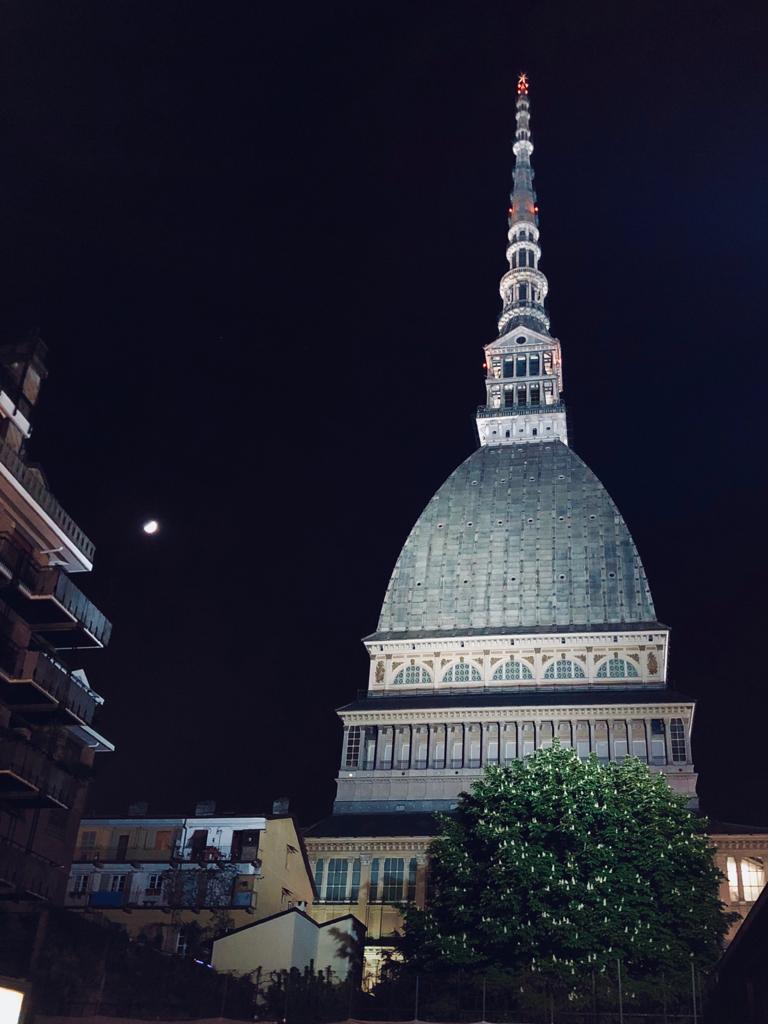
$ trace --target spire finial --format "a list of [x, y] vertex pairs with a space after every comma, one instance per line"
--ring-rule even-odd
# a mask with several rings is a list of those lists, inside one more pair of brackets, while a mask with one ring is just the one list
[[528, 94], [529, 84], [528, 77], [525, 72], [520, 72], [517, 84], [517, 92], [518, 96]]

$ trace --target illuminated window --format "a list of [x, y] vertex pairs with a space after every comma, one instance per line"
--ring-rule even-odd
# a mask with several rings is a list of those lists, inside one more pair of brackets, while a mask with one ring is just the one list
[[745, 857], [740, 862], [743, 899], [747, 902], [755, 902], [765, 886], [765, 872], [763, 858]]
[[585, 678], [585, 674], [581, 666], [574, 662], [566, 659], [562, 659], [555, 662], [550, 663], [544, 674], [544, 679], [580, 679]]
[[402, 900], [403, 894], [404, 870], [404, 860], [401, 858], [386, 858], [384, 861], [382, 887], [382, 900], [385, 902], [396, 902]]
[[533, 674], [528, 666], [515, 659], [510, 659], [495, 669], [492, 677], [494, 681], [508, 681], [524, 679], [529, 680], [533, 679]]
[[503, 726], [503, 741], [504, 763], [509, 765], [517, 759], [517, 726], [513, 723]]
[[601, 664], [596, 674], [596, 678], [636, 678], [639, 674], [635, 666], [628, 660], [617, 658], [610, 658]]
[[431, 683], [431, 678], [426, 669], [416, 665], [410, 665], [399, 671], [395, 676], [393, 680], [393, 685], [423, 685]]
[[533, 722], [527, 722], [522, 725], [522, 757], [525, 758], [534, 754], [535, 747], [535, 730]]
[[728, 881], [729, 893], [729, 899], [733, 902], [740, 901], [738, 866], [735, 858], [728, 856], [726, 862], [726, 872]]
[[379, 870], [380, 862], [378, 858], [374, 858], [371, 862], [371, 867], [369, 889], [369, 902], [375, 902], [378, 900], [379, 878]]
[[71, 894], [81, 896], [87, 894], [89, 887], [89, 875], [84, 874], [74, 875]]
[[684, 727], [682, 719], [676, 718], [671, 720], [670, 725], [670, 739], [672, 759], [673, 762], [686, 762], [687, 758]]
[[409, 862], [408, 874], [407, 897], [406, 897], [409, 902], [415, 901], [416, 897], [417, 863], [417, 858], [411, 858]]
[[348, 860], [339, 858], [333, 858], [328, 861], [327, 883], [326, 884], [325, 899], [330, 902], [342, 901], [346, 899], [347, 889]]
[[467, 662], [459, 662], [450, 668], [443, 676], [443, 682], [472, 682], [481, 681], [482, 678], [480, 673], [475, 666]]
[[162, 874], [158, 873], [153, 873], [149, 875], [147, 883], [146, 891], [148, 895], [160, 895], [162, 888]]
[[576, 724], [576, 750], [577, 754], [581, 759], [585, 759], [589, 756], [590, 750], [589, 723], [586, 721], [578, 721]]
[[613, 746], [614, 758], [618, 760], [624, 759], [628, 754], [628, 744], [627, 727], [626, 722], [621, 721], [613, 723]]
[[608, 724], [604, 721], [597, 721], [594, 726], [594, 732], [595, 752], [598, 758], [604, 763], [609, 760], [609, 751]]
[[647, 751], [645, 727], [644, 721], [640, 720], [632, 720], [631, 725], [632, 755], [643, 760], [647, 760]]
[[651, 762], [654, 764], [666, 764], [665, 724], [663, 719], [651, 719]]
[[353, 726], [348, 729], [345, 765], [348, 768], [356, 768], [358, 765], [360, 751], [361, 735], [361, 730], [359, 726]]

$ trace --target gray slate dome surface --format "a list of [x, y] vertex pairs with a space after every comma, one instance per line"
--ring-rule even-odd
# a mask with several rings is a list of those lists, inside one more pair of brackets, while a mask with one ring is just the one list
[[647, 580], [635, 544], [620, 512], [597, 477], [571, 449], [559, 441], [481, 447], [462, 463], [434, 495], [405, 542], [389, 583], [375, 637], [391, 636], [410, 637], [450, 633], [481, 633], [540, 631], [544, 628], [565, 629], [655, 624], [655, 612]]

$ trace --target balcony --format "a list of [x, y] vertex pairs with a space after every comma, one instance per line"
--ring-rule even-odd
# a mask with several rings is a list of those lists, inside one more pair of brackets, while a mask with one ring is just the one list
[[37, 565], [31, 557], [14, 555], [12, 551], [13, 543], [5, 536], [0, 541], [0, 565], [18, 581], [18, 589], [6, 591], [4, 599], [34, 631], [55, 649], [84, 649], [105, 647], [109, 641], [113, 625], [108, 620], [69, 578], [63, 570], [55, 566], [43, 568]]
[[4, 654], [0, 659], [0, 685], [3, 698], [10, 708], [32, 721], [54, 721], [67, 725], [90, 725], [100, 698], [84, 686], [62, 666], [41, 651], [24, 651], [7, 644]]
[[0, 489], [11, 507], [12, 512], [34, 532], [35, 538], [42, 548], [56, 552], [63, 565], [71, 571], [91, 571], [95, 546], [64, 510], [48, 489], [40, 472], [25, 464], [17, 452], [4, 443], [0, 441]]
[[75, 780], [55, 764], [41, 751], [22, 740], [6, 738], [0, 740], [0, 798], [12, 802], [16, 807], [31, 808], [67, 808], [72, 805], [77, 789]]
[[548, 405], [534, 405], [501, 407], [479, 406], [475, 415], [479, 418], [484, 418], [508, 416], [523, 415], [534, 415], [565, 412], [565, 405], [561, 402], [556, 402]]
[[64, 868], [27, 851], [21, 846], [5, 838], [0, 838], [0, 897], [15, 897], [20, 894], [25, 898], [46, 900], [55, 898], [62, 888], [66, 878], [66, 872]]

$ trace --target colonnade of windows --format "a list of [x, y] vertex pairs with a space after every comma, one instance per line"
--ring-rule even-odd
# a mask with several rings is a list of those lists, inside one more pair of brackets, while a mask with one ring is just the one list
[[357, 903], [360, 897], [361, 887], [367, 885], [367, 902], [396, 903], [415, 900], [418, 863], [416, 858], [388, 857], [371, 859], [368, 879], [362, 879], [362, 863], [360, 858], [345, 858], [316, 859], [314, 866], [314, 876], [319, 902], [334, 903]]
[[[631, 659], [613, 656], [599, 663], [594, 678], [603, 679], [617, 679], [640, 678], [639, 670]], [[577, 661], [565, 658], [549, 661], [543, 675], [544, 680], [587, 679], [587, 672]], [[446, 669], [440, 678], [440, 683], [465, 683], [482, 682], [483, 678], [479, 665], [464, 659]], [[399, 669], [392, 678], [392, 685], [432, 685], [432, 674], [424, 666], [413, 664]], [[529, 667], [513, 657], [502, 666], [494, 667], [492, 681], [533, 680], [533, 673]]]
[[490, 764], [508, 764], [549, 746], [557, 738], [562, 746], [573, 748], [583, 759], [593, 753], [604, 763], [631, 755], [656, 766], [688, 763], [688, 755], [684, 721], [680, 718], [633, 719], [602, 720], [579, 719], [575, 721], [551, 719], [539, 721], [388, 726], [352, 726], [347, 728], [343, 762], [344, 768], [359, 770], [413, 770], [478, 769]]

